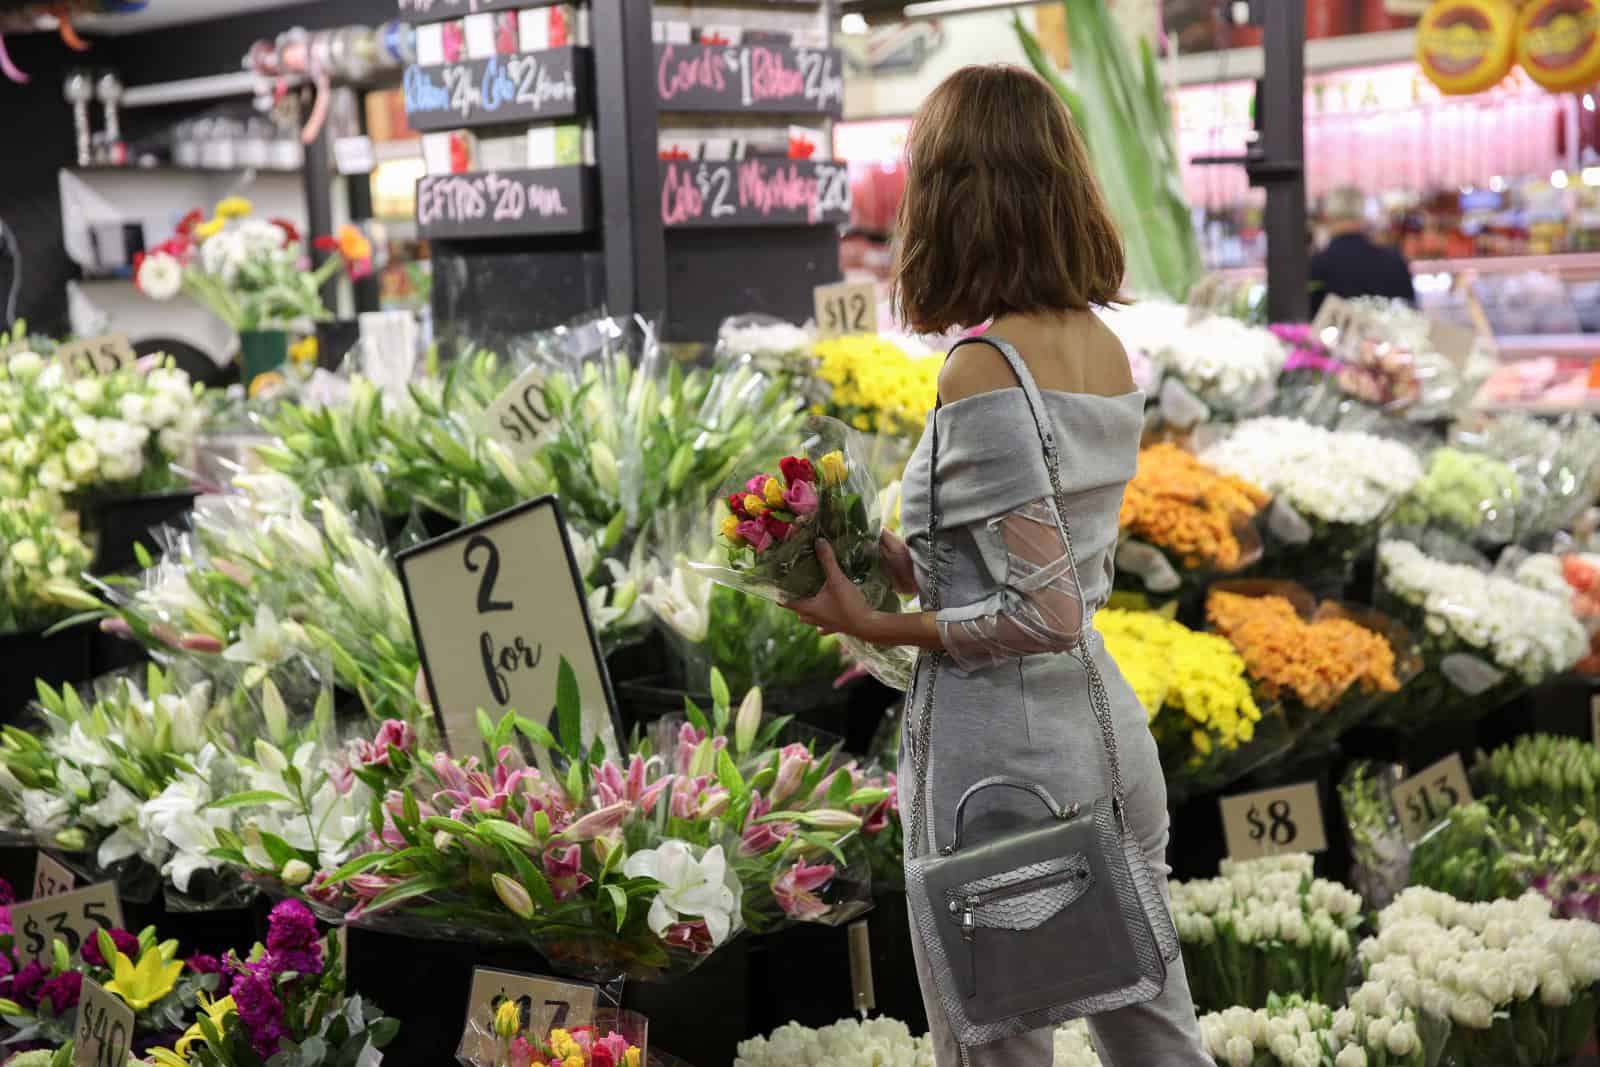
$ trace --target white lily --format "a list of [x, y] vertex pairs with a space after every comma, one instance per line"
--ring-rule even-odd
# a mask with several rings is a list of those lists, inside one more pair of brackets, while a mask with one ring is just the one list
[[642, 602], [665, 624], [691, 643], [700, 644], [705, 641], [710, 623], [709, 602], [712, 592], [712, 583], [684, 566], [680, 559], [668, 578], [658, 577], [651, 580], [640, 595]]
[[652, 931], [662, 937], [675, 922], [699, 919], [705, 922], [714, 946], [720, 945], [737, 930], [739, 901], [742, 891], [738, 878], [728, 866], [720, 845], [711, 847], [697, 860], [690, 845], [680, 840], [670, 838], [658, 848], [635, 852], [624, 862], [624, 872], [629, 878], [642, 877], [651, 878], [661, 883], [662, 888], [651, 904], [647, 919]]

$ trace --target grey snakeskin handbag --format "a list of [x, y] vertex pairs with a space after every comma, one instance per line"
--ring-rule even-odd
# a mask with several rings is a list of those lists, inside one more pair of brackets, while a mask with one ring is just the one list
[[[1169, 912], [1141, 848], [1125, 825], [1123, 783], [1107, 693], [1092, 654], [1082, 646], [1075, 650], [1086, 671], [1092, 707], [1103, 737], [1110, 792], [1090, 805], [1061, 807], [1041, 784], [1000, 775], [971, 784], [957, 803], [950, 840], [935, 852], [906, 858], [907, 894], [919, 937], [928, 956], [940, 999], [962, 1049], [1154, 999], [1166, 985], [1167, 964], [1178, 957], [1179, 944]], [[973, 842], [963, 839], [964, 808], [977, 794], [997, 788], [1019, 789], [1035, 795], [1052, 818], [1040, 825]], [[933, 692], [942, 654], [924, 657], [922, 708], [909, 739], [915, 776], [910, 843], [925, 846], [928, 755], [933, 726]], [[1017, 373], [1038, 430], [1054, 497], [1057, 526], [1075, 576], [1077, 567], [1066, 522], [1054, 438], [1033, 382], [1016, 367], [1006, 349], [980, 338], [1000, 350]], [[938, 611], [940, 592], [937, 489], [938, 417], [931, 425], [928, 607]]]

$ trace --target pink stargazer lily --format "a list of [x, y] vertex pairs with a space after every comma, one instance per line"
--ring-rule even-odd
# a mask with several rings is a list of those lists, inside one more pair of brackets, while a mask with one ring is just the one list
[[554, 848], [546, 851], [543, 856], [544, 870], [556, 900], [564, 900], [576, 893], [591, 882], [590, 878], [581, 872], [581, 849], [575, 844], [564, 848]]
[[707, 924], [702, 919], [693, 921], [676, 923], [668, 927], [662, 939], [669, 946], [688, 950], [698, 955], [709, 954], [715, 946]]
[[746, 856], [761, 855], [779, 846], [795, 832], [795, 824], [783, 822], [758, 824], [756, 820], [771, 812], [771, 801], [757, 793], [753, 798], [742, 834], [739, 849], [740, 854]]
[[835, 876], [836, 870], [832, 864], [809, 865], [802, 858], [772, 882], [772, 888], [775, 899], [786, 914], [802, 921], [815, 919], [826, 913], [830, 909], [814, 891], [828, 884]]
[[812, 763], [812, 755], [805, 745], [792, 742], [780, 751], [777, 775], [769, 794], [771, 801], [775, 804], [781, 804], [792, 796], [799, 787], [800, 782]]
[[[678, 775], [687, 776], [693, 763], [697, 750], [706, 737], [705, 733], [687, 722], [680, 725], [674, 759], [674, 765]], [[714, 757], [727, 746], [727, 738], [719, 736], [712, 741], [710, 754]]]
[[559, 836], [565, 840], [581, 842], [588, 841], [605, 834], [619, 827], [631, 811], [633, 806], [624, 800], [586, 813], [565, 829]]
[[595, 773], [596, 791], [602, 807], [624, 800], [637, 807], [642, 814], [649, 815], [662, 793], [674, 782], [675, 776], [667, 773], [648, 785], [644, 784], [650, 763], [636, 754], [631, 757], [626, 774], [611, 760], [604, 761]]

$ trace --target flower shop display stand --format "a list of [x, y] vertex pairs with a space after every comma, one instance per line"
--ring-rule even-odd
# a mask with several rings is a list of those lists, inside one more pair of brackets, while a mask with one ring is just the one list
[[[793, 715], [795, 721], [843, 740], [845, 752], [866, 753], [885, 708], [893, 704], [894, 694], [872, 679], [858, 679], [837, 688], [832, 677], [824, 677], [797, 686], [763, 689], [764, 711], [775, 716]], [[626, 729], [647, 725], [667, 716], [682, 715], [686, 698], [702, 708], [712, 707], [710, 692], [684, 689], [679, 681], [664, 674], [625, 682], [613, 680]]]
[[58, 687], [63, 683], [78, 683], [93, 677], [95, 665], [94, 651], [99, 631], [93, 624], [80, 624], [47, 636], [43, 630], [0, 635], [0, 723], [16, 723], [36, 695], [36, 679]]
[[96, 555], [93, 567], [96, 574], [111, 574], [129, 570], [137, 566], [134, 545], [141, 544], [154, 555], [160, 550], [152, 535], [153, 529], [182, 520], [192, 509], [198, 493], [192, 489], [174, 492], [121, 498], [104, 498], [91, 501], [83, 513], [85, 527], [96, 534]]
[[1492, 750], [1526, 734], [1539, 733], [1593, 740], [1592, 702], [1600, 693], [1600, 679], [1573, 675], [1566, 675], [1531, 690], [1484, 718], [1479, 726], [1477, 744], [1483, 749]]

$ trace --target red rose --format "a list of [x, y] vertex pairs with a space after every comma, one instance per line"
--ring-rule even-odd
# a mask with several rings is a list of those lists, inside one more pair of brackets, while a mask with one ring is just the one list
[[604, 1045], [598, 1044], [591, 1049], [589, 1063], [591, 1067], [616, 1067], [616, 1062], [611, 1050]]
[[302, 239], [299, 231], [291, 221], [281, 218], [273, 218], [268, 221], [283, 232], [286, 243], [297, 243]]
[[810, 459], [793, 457], [787, 457], [779, 461], [779, 466], [787, 484], [791, 486], [798, 481], [815, 483], [815, 471]]
[[742, 518], [747, 517], [744, 508], [744, 504], [745, 494], [741, 492], [736, 492], [729, 495], [727, 499], [730, 510], [733, 514]]
[[762, 521], [770, 534], [778, 541], [786, 541], [791, 531], [792, 524], [779, 519], [770, 512], [762, 517]]
[[196, 209], [184, 216], [177, 226], [177, 233], [186, 237], [190, 234], [194, 227], [204, 220], [205, 216], [203, 211]]
[[317, 236], [313, 242], [313, 246], [316, 250], [326, 252], [337, 251], [339, 248], [339, 242], [332, 236]]

